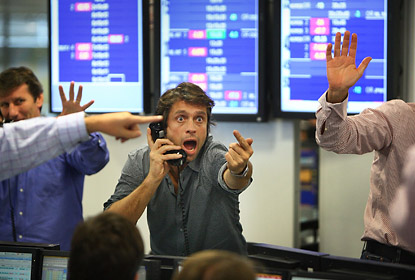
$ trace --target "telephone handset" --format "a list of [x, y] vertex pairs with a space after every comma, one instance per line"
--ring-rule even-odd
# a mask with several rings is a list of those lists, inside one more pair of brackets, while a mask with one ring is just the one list
[[14, 121], [10, 119], [2, 119], [4, 120], [0, 121], [0, 127], [3, 127], [3, 124], [7, 123], [11, 123]]
[[[161, 122], [156, 122], [154, 123], [150, 123], [149, 128], [150, 126], [151, 131], [151, 135], [154, 142], [158, 139], [161, 138], [165, 138], [165, 133], [163, 129], [162, 124]], [[169, 163], [174, 166], [180, 166], [184, 164], [185, 164], [187, 156], [186, 152], [182, 149], [178, 150], [171, 150], [165, 153], [168, 154], [181, 154], [183, 158], [168, 160], [168, 164]]]

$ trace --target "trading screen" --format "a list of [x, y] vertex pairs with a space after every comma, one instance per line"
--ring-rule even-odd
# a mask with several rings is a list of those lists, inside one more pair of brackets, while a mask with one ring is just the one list
[[191, 82], [200, 86], [216, 103], [212, 113], [223, 114], [258, 114], [259, 84], [259, 52], [259, 15], [258, 0], [177, 0], [173, 1], [162, 0], [160, 15], [161, 38], [160, 47], [160, 80], [161, 94], [183, 82]]
[[44, 256], [43, 260], [42, 269], [42, 280], [66, 280], [67, 278], [68, 262], [69, 257], [55, 256]]
[[326, 0], [307, 1], [301, 0], [282, 0], [280, 8], [281, 24], [280, 66], [281, 70], [280, 82], [281, 106], [281, 112], [315, 112], [318, 106], [318, 99], [328, 88], [326, 72], [326, 48], [328, 43], [332, 43], [334, 48], [334, 39], [337, 32], [343, 34], [347, 30], [358, 35], [358, 41], [356, 61], [357, 67], [365, 56], [373, 57], [363, 76], [349, 91], [348, 113], [358, 113], [364, 109], [369, 107], [373, 108], [378, 106], [387, 99], [387, 13], [387, 0], [356, 0], [352, 1]]
[[68, 95], [70, 81], [74, 81], [79, 85], [83, 85], [83, 104], [91, 100], [95, 100], [94, 104], [90, 107], [89, 112], [109, 112], [118, 111], [143, 112], [143, 39], [142, 0], [99, 0], [84, 2], [72, 0], [50, 0], [51, 61], [51, 112], [60, 112], [62, 108], [58, 87], [61, 84]]
[[0, 252], [0, 279], [23, 280], [31, 280], [32, 264], [32, 253], [8, 252]]

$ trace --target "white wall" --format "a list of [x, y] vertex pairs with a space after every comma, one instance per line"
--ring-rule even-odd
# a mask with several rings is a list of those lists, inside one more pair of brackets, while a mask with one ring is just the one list
[[373, 153], [362, 155], [340, 155], [320, 149], [319, 191], [320, 251], [334, 255], [353, 257], [360, 257], [361, 250], [363, 245], [360, 239], [363, 233], [363, 215], [369, 191], [369, 181], [370, 169], [373, 158]]
[[[218, 123], [212, 130], [215, 139], [220, 141], [226, 145], [236, 141], [231, 133], [235, 129], [240, 131], [244, 137], [250, 137], [254, 139], [253, 147], [254, 153], [252, 160], [254, 167], [254, 182], [240, 197], [241, 220], [244, 230], [244, 235], [249, 242], [260, 242], [291, 247], [294, 245], [294, 168], [294, 122], [290, 121], [275, 120], [267, 123]], [[110, 152], [110, 162], [101, 172], [86, 178], [83, 203], [84, 209], [84, 218], [102, 212], [102, 205], [113, 192], [126, 158], [128, 152], [142, 146], [147, 145], [145, 137], [128, 141], [123, 144], [116, 142], [113, 138], [105, 136]], [[146, 252], [149, 248], [149, 235], [145, 215], [137, 224], [143, 236], [146, 246]], [[145, 131], [144, 125], [140, 130]]]

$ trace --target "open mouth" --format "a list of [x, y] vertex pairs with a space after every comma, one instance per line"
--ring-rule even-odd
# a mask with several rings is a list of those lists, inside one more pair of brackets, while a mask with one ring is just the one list
[[188, 140], [184, 142], [183, 145], [186, 150], [191, 151], [195, 150], [196, 148], [197, 142], [194, 140]]

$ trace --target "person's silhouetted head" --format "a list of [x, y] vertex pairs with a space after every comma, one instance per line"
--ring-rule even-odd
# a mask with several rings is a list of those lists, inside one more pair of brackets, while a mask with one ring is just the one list
[[97, 216], [89, 219], [79, 225], [75, 231], [72, 240], [68, 269], [68, 280], [91, 280], [95, 279], [104, 280], [131, 280], [136, 279], [139, 266], [144, 256], [144, 247], [142, 238], [136, 226], [124, 217], [118, 214], [109, 212], [105, 212]]

